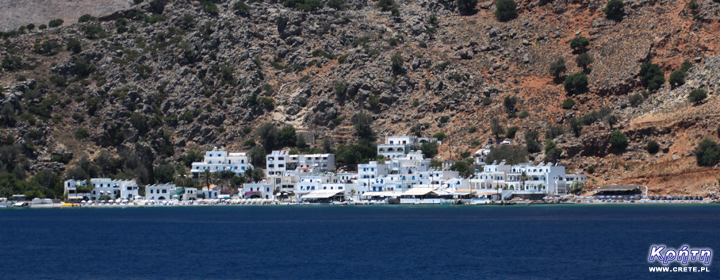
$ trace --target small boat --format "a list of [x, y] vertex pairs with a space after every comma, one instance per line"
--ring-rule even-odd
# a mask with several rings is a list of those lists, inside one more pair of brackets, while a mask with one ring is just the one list
[[29, 207], [29, 203], [26, 201], [20, 201], [22, 202], [17, 202], [13, 204], [13, 207]]

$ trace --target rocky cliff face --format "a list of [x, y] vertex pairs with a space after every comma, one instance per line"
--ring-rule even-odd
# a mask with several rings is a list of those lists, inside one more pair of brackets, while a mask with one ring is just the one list
[[[352, 115], [361, 109], [372, 113], [377, 135], [419, 133], [426, 135], [443, 132], [450, 136], [441, 149], [439, 159], [458, 159], [463, 152], [476, 150], [490, 139], [490, 119], [498, 118], [504, 126], [520, 126], [517, 143], [524, 144], [523, 135], [533, 129], [543, 133], [549, 125], [568, 125], [569, 120], [603, 108], [620, 119], [611, 126], [605, 118], [585, 126], [579, 138], [568, 132], [555, 140], [563, 151], [560, 162], [576, 172], [593, 165], [592, 186], [613, 182], [647, 183], [654, 192], [707, 193], [716, 181], [717, 169], [695, 167], [692, 152], [699, 135], [716, 138], [717, 117], [711, 108], [715, 108], [716, 61], [719, 3], [701, 0], [702, 9], [693, 15], [684, 1], [626, 1], [626, 17], [620, 22], [606, 19], [602, 10], [606, 1], [518, 1], [518, 18], [500, 23], [493, 16], [493, 1], [480, 1], [474, 14], [460, 14], [454, 1], [397, 1], [399, 16], [376, 7], [376, 1], [348, 0], [341, 9], [327, 7], [311, 12], [285, 7], [273, 0], [233, 9], [235, 1], [217, 1], [217, 13], [196, 1], [154, 1], [102, 16], [96, 21], [58, 27], [7, 38], [0, 49], [0, 57], [9, 58], [0, 77], [4, 144], [23, 146], [26, 170], [31, 174], [45, 168], [60, 171], [103, 149], [113, 154], [142, 147], [152, 161], [179, 160], [186, 151], [204, 149], [218, 143], [233, 149], [242, 149], [244, 140], [256, 138], [253, 128], [270, 121], [312, 131], [317, 138], [348, 139]], [[582, 71], [568, 42], [576, 36], [588, 37], [594, 62], [588, 70], [589, 91], [571, 96], [577, 103], [570, 109], [560, 108], [567, 95], [548, 73], [548, 65], [559, 57], [567, 60], [568, 74]], [[687, 59], [695, 65], [688, 73], [688, 83], [673, 90], [666, 84], [638, 107], [629, 106], [629, 96], [645, 91], [638, 75], [642, 62], [658, 63], [667, 77]], [[609, 149], [608, 134], [616, 129], [625, 131], [631, 140], [627, 152], [618, 153]], [[702, 106], [693, 106], [686, 100], [687, 92], [698, 87], [708, 88], [711, 98]], [[690, 187], [676, 188], [681, 173], [693, 169], [701, 173]], [[648, 139], [657, 139], [663, 148], [659, 155], [650, 155], [643, 149]], [[81, 47], [77, 54], [65, 47], [71, 38], [79, 39]], [[505, 97], [516, 97], [517, 103], [510, 109], [503, 105]], [[397, 54], [402, 62], [393, 69], [391, 58]], [[537, 160], [544, 158], [544, 153], [530, 155]]]

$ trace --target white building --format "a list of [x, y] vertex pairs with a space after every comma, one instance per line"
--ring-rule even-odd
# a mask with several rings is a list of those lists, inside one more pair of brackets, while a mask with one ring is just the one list
[[[92, 188], [89, 194], [89, 198], [93, 200], [98, 200], [101, 196], [106, 195], [113, 199], [120, 198], [131, 200], [136, 199], [139, 195], [139, 185], [133, 180], [115, 180], [108, 178], [93, 178], [89, 180]], [[81, 194], [77, 192], [77, 186], [87, 186], [87, 180], [67, 180], [64, 184], [64, 191], [68, 198], [82, 196], [84, 197], [88, 194]]]
[[485, 165], [484, 169], [476, 174], [476, 178], [471, 180], [471, 189], [482, 191], [503, 190], [510, 190], [515, 194], [544, 194], [557, 195], [566, 194], [573, 181], [580, 181], [586, 184], [587, 178], [585, 174], [566, 174], [564, 166], [557, 166], [549, 163], [545, 164], [534, 165], [527, 163], [512, 165], [506, 164], [504, 161], [499, 164], [495, 162], [491, 164]]
[[242, 176], [249, 169], [253, 168], [246, 153], [229, 153], [223, 149], [214, 148], [212, 151], [206, 151], [203, 162], [196, 162], [192, 163], [191, 173], [194, 178], [198, 178], [200, 174], [208, 170], [211, 172], [230, 171]]
[[335, 170], [335, 154], [322, 154], [292, 155], [287, 151], [272, 151], [272, 153], [266, 156], [266, 177], [269, 177], [282, 174], [288, 171], [305, 170], [311, 170], [315, 172], [323, 172], [333, 170]]
[[[220, 198], [220, 188], [218, 187], [213, 187], [207, 188], [209, 187], [203, 187], [202, 189], [198, 191], [198, 195], [202, 195], [205, 199], [216, 199]], [[210, 185], [213, 186], [215, 185]]]
[[243, 187], [240, 191], [243, 198], [253, 198], [270, 199], [274, 200], [275, 198], [273, 185], [270, 182], [264, 181], [257, 183], [247, 183], [243, 184]]
[[158, 201], [169, 200], [173, 199], [173, 196], [176, 195], [177, 188], [175, 184], [157, 184], [155, 185], [150, 185], [146, 186], [146, 200]]
[[378, 155], [382, 155], [386, 158], [392, 158], [401, 157], [413, 150], [419, 149], [422, 144], [429, 142], [437, 142], [438, 144], [442, 144], [435, 138], [428, 138], [412, 136], [402, 135], [404, 136], [387, 136], [384, 144], [377, 144], [377, 151]]

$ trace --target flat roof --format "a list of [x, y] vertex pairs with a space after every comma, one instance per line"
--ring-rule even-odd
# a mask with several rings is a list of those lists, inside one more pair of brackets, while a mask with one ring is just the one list
[[320, 191], [314, 191], [302, 196], [302, 199], [312, 199], [325, 198], [329, 198], [343, 192], [342, 190], [334, 190], [332, 191], [322, 190]]
[[417, 188], [412, 188], [402, 193], [402, 195], [425, 195], [435, 190], [432, 188], [427, 188], [415, 187]]

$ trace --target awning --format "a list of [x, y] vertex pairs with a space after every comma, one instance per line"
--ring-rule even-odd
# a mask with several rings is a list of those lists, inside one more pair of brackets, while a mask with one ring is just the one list
[[314, 191], [302, 196], [302, 199], [320, 199], [329, 198], [343, 192], [344, 191]]
[[401, 194], [404, 195], [408, 195], [419, 196], [426, 195], [429, 193], [434, 191], [434, 189], [432, 188], [421, 188], [417, 187], [408, 190]]
[[402, 194], [398, 193], [390, 192], [365, 192], [365, 193], [360, 196], [371, 197], [396, 197]]

